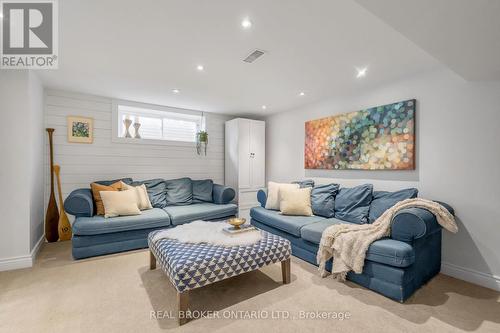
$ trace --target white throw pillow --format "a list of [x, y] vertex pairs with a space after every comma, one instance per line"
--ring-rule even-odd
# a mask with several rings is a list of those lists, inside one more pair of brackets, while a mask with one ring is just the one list
[[100, 191], [100, 195], [103, 203], [104, 209], [104, 217], [106, 218], [119, 216], [136, 215], [142, 214], [137, 205], [137, 201], [135, 192], [131, 190], [126, 190], [124, 191]]
[[137, 203], [138, 208], [141, 210], [151, 209], [153, 208], [152, 206], [148, 195], [146, 186], [143, 184], [139, 186], [132, 186], [122, 182], [122, 188], [126, 190], [130, 190], [135, 192]]
[[285, 215], [312, 216], [313, 214], [311, 206], [311, 190], [313, 190], [309, 187], [307, 188], [294, 188], [296, 189], [286, 188], [280, 189], [279, 195], [280, 199], [280, 209], [282, 214]]
[[265, 207], [266, 209], [279, 210], [280, 210], [279, 193], [281, 189], [287, 189], [285, 188], [294, 189], [298, 189], [300, 185], [296, 184], [282, 183], [277, 183], [269, 181], [268, 184], [267, 195], [267, 199]]

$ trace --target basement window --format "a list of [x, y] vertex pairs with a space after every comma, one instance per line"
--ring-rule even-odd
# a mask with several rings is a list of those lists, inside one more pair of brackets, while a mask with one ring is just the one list
[[204, 120], [200, 112], [185, 110], [169, 107], [149, 105], [140, 103], [118, 101], [113, 104], [113, 142], [123, 142], [153, 144], [183, 143], [188, 144], [194, 144], [196, 141], [196, 133], [204, 128]]

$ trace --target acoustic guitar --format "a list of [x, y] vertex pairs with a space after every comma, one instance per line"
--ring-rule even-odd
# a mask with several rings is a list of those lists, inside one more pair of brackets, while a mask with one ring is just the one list
[[58, 224], [58, 230], [59, 240], [62, 241], [70, 240], [72, 237], [72, 229], [67, 214], [65, 213], [63, 200], [62, 197], [61, 185], [60, 174], [60, 165], [54, 165], [54, 172], [56, 176], [57, 181], [60, 209]]

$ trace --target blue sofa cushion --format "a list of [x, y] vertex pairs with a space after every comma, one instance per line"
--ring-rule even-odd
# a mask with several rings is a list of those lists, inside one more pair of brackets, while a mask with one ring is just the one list
[[197, 220], [212, 220], [236, 215], [237, 211], [237, 205], [233, 204], [225, 204], [203, 203], [198, 203], [185, 206], [168, 206], [163, 209], [169, 215], [173, 225], [178, 225]]
[[163, 208], [167, 205], [166, 196], [166, 185], [164, 179], [150, 179], [152, 180], [139, 181], [135, 181], [131, 184], [134, 186], [138, 186], [144, 184], [146, 187], [151, 204], [155, 208]]
[[328, 219], [324, 219], [316, 223], [305, 226], [301, 230], [300, 235], [303, 239], [319, 245], [323, 231], [328, 227], [335, 224], [345, 223], [346, 224], [354, 224], [349, 222], [344, 221], [334, 218], [330, 218]]
[[311, 191], [311, 203], [313, 214], [329, 218], [333, 217], [335, 213], [335, 197], [339, 190], [339, 184], [328, 184], [326, 185], [321, 185], [313, 187]]
[[106, 218], [96, 215], [92, 217], [77, 217], [72, 227], [74, 235], [95, 235], [132, 230], [160, 227], [166, 227], [171, 224], [169, 215], [161, 209], [154, 208], [152, 209], [142, 211], [141, 215], [127, 216], [122, 216], [110, 218]]
[[[143, 238], [136, 238], [128, 240], [121, 240], [114, 242], [110, 242], [96, 245], [80, 247], [73, 247], [72, 252], [73, 258], [77, 260], [92, 257], [109, 254], [122, 252], [132, 250], [139, 249], [143, 249], [148, 247], [147, 240], [147, 235]], [[83, 237], [87, 238], [91, 238], [93, 236], [74, 236], [77, 238]], [[152, 231], [158, 229], [144, 229], [148, 232], [146, 234]]]
[[301, 187], [299, 188], [313, 187], [315, 186], [315, 182], [313, 180], [309, 179], [307, 180], [293, 181], [292, 184], [297, 184]]
[[406, 199], [416, 198], [418, 194], [418, 190], [415, 188], [409, 188], [394, 192], [380, 191], [374, 191], [372, 201], [370, 205], [369, 218], [371, 224], [386, 211], [397, 203]]
[[192, 204], [193, 196], [193, 187], [192, 180], [186, 177], [184, 178], [174, 179], [165, 181], [167, 190], [166, 195], [167, 206], [188, 205]]
[[142, 239], [146, 240], [148, 235], [151, 231], [173, 227], [171, 226], [161, 226], [157, 227], [144, 229], [130, 230], [118, 232], [101, 234], [95, 235], [75, 235], [72, 239], [72, 247], [75, 248], [94, 247], [92, 246], [109, 245], [115, 243], [125, 242], [138, 239]]
[[[376, 241], [371, 244], [366, 254], [366, 260], [389, 265], [396, 267], [407, 267], [413, 264], [415, 260], [415, 253], [413, 247], [409, 244], [401, 241], [385, 238]], [[352, 224], [335, 218], [332, 218], [305, 226], [301, 230], [301, 237], [306, 240], [315, 244], [319, 244], [321, 239], [321, 235], [326, 228], [332, 225], [345, 223]]]
[[413, 246], [407, 243], [389, 238], [385, 238], [373, 242], [368, 249], [366, 256], [366, 260], [403, 268], [412, 265], [415, 261], [415, 252]]
[[205, 180], [192, 180], [192, 190], [193, 192], [192, 197], [193, 203], [206, 202], [213, 202], [213, 182], [210, 178]]
[[275, 228], [286, 232], [290, 234], [295, 236], [300, 237], [300, 232], [301, 228], [307, 225], [315, 223], [324, 220], [325, 218], [318, 216], [286, 216], [279, 213], [279, 211], [269, 210], [262, 207], [255, 207], [251, 209], [250, 214], [252, 218], [261, 223]]
[[127, 184], [131, 184], [133, 182], [132, 178], [122, 178], [120, 179], [110, 180], [106, 180], [96, 181], [95, 183], [102, 185], [109, 186], [112, 184], [117, 183], [115, 182], [121, 181]]
[[341, 220], [359, 224], [369, 223], [369, 210], [372, 197], [373, 185], [369, 184], [364, 184], [351, 188], [341, 188], [335, 199], [335, 217]]

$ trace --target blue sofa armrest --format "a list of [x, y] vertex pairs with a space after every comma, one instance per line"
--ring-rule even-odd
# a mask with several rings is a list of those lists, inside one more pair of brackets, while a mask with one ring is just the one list
[[94, 215], [94, 203], [92, 194], [91, 190], [86, 188], [87, 189], [78, 189], [71, 192], [64, 202], [64, 208], [67, 213], [73, 215], [77, 217], [90, 217]]
[[214, 184], [213, 187], [213, 202], [217, 204], [225, 204], [229, 203], [234, 199], [236, 194], [234, 189], [224, 186], [225, 185]]
[[[391, 224], [391, 238], [402, 241], [411, 242], [417, 239], [424, 237], [441, 229], [441, 227], [437, 221], [436, 217], [429, 210], [414, 207], [401, 210], [394, 217]], [[438, 202], [446, 208], [450, 213], [454, 215], [454, 211], [452, 207], [447, 204], [442, 202]]]
[[267, 199], [267, 188], [266, 188], [259, 190], [257, 193], [257, 199], [261, 206], [261, 207], [265, 208], [266, 203]]

